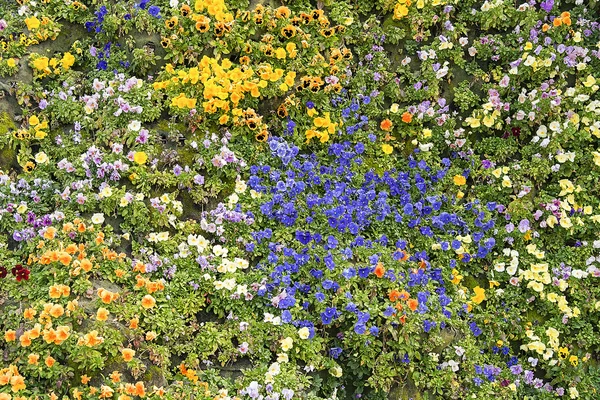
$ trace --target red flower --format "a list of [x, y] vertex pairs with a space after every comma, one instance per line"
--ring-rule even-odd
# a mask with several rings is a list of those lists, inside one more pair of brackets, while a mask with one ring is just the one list
[[7, 268], [3, 266], [0, 266], [0, 279], [5, 278], [7, 276], [8, 272]]

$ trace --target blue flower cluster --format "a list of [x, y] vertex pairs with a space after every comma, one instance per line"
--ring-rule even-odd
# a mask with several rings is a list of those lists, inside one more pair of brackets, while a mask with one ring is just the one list
[[[379, 290], [378, 297], [387, 297], [387, 292], [381, 293], [381, 288], [409, 290], [419, 302], [414, 314], [426, 333], [437, 327], [443, 329], [447, 322], [431, 320], [432, 314], [447, 320], [453, 315], [452, 308], [460, 309], [459, 305], [453, 306], [446, 282], [439, 260], [447, 258], [449, 268], [455, 268], [459, 262], [468, 263], [472, 258], [486, 258], [496, 245], [492, 232], [495, 225], [496, 206], [476, 202], [460, 204], [454, 196], [440, 195], [439, 187], [451, 166], [450, 159], [443, 159], [438, 167], [410, 156], [404, 168], [384, 171], [365, 170], [361, 156], [365, 151], [364, 143], [331, 143], [325, 155], [299, 154], [298, 148], [279, 137], [272, 137], [268, 144], [274, 159], [271, 165], [255, 165], [250, 168], [249, 187], [262, 195], [257, 206], [260, 217], [293, 229], [291, 237], [274, 241], [272, 228], [254, 231], [246, 250], [264, 255], [255, 267], [268, 279], [257, 293], [267, 300], [266, 305], [282, 310], [281, 318], [284, 323], [298, 323], [339, 327], [351, 322], [350, 330], [359, 335], [367, 333], [378, 337], [383, 324], [399, 325], [397, 319], [399, 312], [388, 301], [383, 308], [361, 298], [357, 300], [354, 288]], [[458, 235], [471, 235], [477, 250], [475, 254], [462, 253], [459, 257], [455, 251], [463, 245], [456, 239]], [[470, 326], [475, 337], [481, 334], [481, 330], [473, 321]], [[471, 314], [460, 311], [459, 315], [471, 319]], [[386, 266], [380, 273], [376, 269], [379, 264]], [[432, 245], [438, 248], [438, 252], [431, 252]]]

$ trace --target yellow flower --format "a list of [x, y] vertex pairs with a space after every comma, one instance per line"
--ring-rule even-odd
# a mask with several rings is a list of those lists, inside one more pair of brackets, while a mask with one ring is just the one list
[[276, 51], [276, 55], [277, 59], [285, 59], [287, 55], [285, 49], [280, 47]]
[[471, 128], [475, 128], [480, 127], [480, 120], [476, 118], [469, 117], [465, 119], [465, 121]]
[[49, 59], [46, 57], [42, 57], [38, 58], [34, 61], [33, 66], [38, 70], [42, 71], [47, 69], [49, 64]]
[[34, 115], [32, 115], [29, 119], [28, 121], [30, 126], [33, 126], [31, 127], [38, 125], [40, 122], [38, 117]]
[[453, 178], [453, 180], [454, 184], [458, 186], [462, 186], [466, 184], [466, 179], [464, 176], [460, 175], [455, 175]]
[[16, 60], [13, 58], [9, 58], [7, 61], [7, 65], [10, 67], [15, 67], [16, 65]]
[[407, 6], [403, 4], [399, 3], [395, 5], [393, 17], [395, 19], [400, 19], [406, 16], [407, 16], [409, 11]]
[[590, 87], [596, 84], [596, 80], [592, 75], [588, 75], [585, 82], [583, 82], [583, 85], [586, 87]]
[[477, 286], [473, 289], [475, 293], [475, 296], [474, 296], [470, 299], [477, 304], [480, 304], [484, 299], [485, 301], [485, 289], [482, 288], [478, 286]]
[[393, 147], [391, 145], [387, 144], [382, 144], [381, 148], [384, 153], [389, 155], [390, 154], [393, 152]]
[[145, 152], [136, 152], [134, 155], [134, 162], [140, 165], [145, 164], [148, 158]]
[[61, 62], [63, 69], [67, 70], [68, 69], [73, 65], [75, 61], [75, 57], [69, 52], [68, 52], [64, 54], [62, 59]]
[[27, 26], [27, 29], [31, 31], [31, 30], [39, 28], [40, 24], [40, 21], [37, 17], [33, 16], [32, 16], [25, 19], [25, 22]]
[[458, 270], [454, 269], [452, 271], [452, 275], [453, 277], [451, 281], [453, 284], [458, 285], [463, 278], [463, 276], [459, 274]]

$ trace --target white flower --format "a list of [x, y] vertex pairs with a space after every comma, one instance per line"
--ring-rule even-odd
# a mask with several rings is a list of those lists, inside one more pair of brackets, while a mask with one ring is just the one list
[[105, 220], [104, 214], [102, 213], [95, 213], [92, 217], [91, 219], [92, 223], [97, 224], [102, 224]]
[[461, 357], [465, 352], [465, 349], [459, 346], [454, 346], [455, 352], [457, 355], [457, 356]]
[[271, 364], [267, 372], [273, 376], [275, 376], [277, 375], [281, 372], [279, 363], [277, 362], [275, 362]]
[[141, 122], [137, 120], [132, 120], [128, 125], [128, 129], [136, 132], [140, 130], [141, 126]]
[[459, 363], [453, 360], [449, 360], [448, 362], [448, 366], [450, 367], [453, 372], [457, 372], [459, 369]]
[[310, 335], [310, 332], [308, 328], [307, 327], [303, 327], [298, 330], [298, 334], [301, 339], [308, 339]]
[[40, 152], [35, 155], [35, 159], [36, 163], [41, 164], [43, 164], [47, 162], [48, 161], [48, 157], [45, 152]]

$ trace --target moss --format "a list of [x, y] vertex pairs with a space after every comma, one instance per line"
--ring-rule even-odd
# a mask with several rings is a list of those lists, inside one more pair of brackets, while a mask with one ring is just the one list
[[0, 112], [0, 135], [2, 135], [6, 134], [10, 131], [16, 129], [16, 126], [10, 115], [6, 112], [2, 112], [1, 114]]
[[152, 365], [147, 368], [146, 372], [142, 376], [143, 381], [151, 385], [158, 386], [158, 387], [167, 385], [167, 381], [161, 368], [153, 365]]

